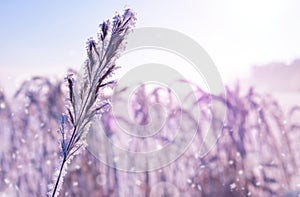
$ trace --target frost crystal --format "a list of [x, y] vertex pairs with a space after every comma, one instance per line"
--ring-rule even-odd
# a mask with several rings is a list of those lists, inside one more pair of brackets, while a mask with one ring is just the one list
[[197, 188], [200, 192], [202, 189], [201, 185], [199, 184], [198, 183]]
[[5, 177], [4, 181], [7, 185], [8, 184], [11, 182], [6, 178]]
[[119, 156], [118, 158], [117, 156], [113, 158], [114, 162], [118, 162], [119, 160]]
[[231, 183], [233, 184], [230, 184], [230, 190], [234, 190], [236, 188], [236, 184], [235, 183]]
[[5, 109], [6, 107], [5, 103], [1, 103], [0, 105], [0, 109]]
[[156, 147], [157, 150], [161, 150], [163, 148], [162, 145], [158, 144]]
[[139, 186], [143, 183], [139, 180], [136, 180], [136, 185]]

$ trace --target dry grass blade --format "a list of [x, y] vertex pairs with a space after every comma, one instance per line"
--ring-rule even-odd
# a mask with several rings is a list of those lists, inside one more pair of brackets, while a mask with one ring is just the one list
[[62, 184], [62, 179], [65, 172], [66, 165], [71, 161], [75, 154], [78, 154], [80, 149], [85, 146], [85, 137], [89, 127], [95, 115], [105, 106], [110, 102], [106, 100], [102, 100], [100, 92], [102, 88], [112, 84], [112, 82], [108, 82], [106, 81], [113, 73], [116, 68], [115, 65], [115, 60], [119, 57], [120, 53], [124, 48], [124, 40], [134, 25], [136, 19], [134, 14], [130, 9], [126, 9], [123, 15], [117, 15], [114, 17], [112, 22], [108, 21], [103, 22], [100, 26], [101, 28], [97, 42], [90, 38], [87, 43], [87, 54], [88, 58], [84, 65], [82, 73], [79, 73], [76, 81], [72, 74], [68, 75], [66, 79], [69, 91], [69, 104], [66, 106], [67, 110], [66, 114], [62, 115], [60, 129], [62, 136], [61, 146], [62, 150], [62, 160], [55, 183], [51, 189], [50, 196], [57, 196]]

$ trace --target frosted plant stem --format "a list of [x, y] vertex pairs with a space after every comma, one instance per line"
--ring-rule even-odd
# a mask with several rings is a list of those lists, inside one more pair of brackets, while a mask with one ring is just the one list
[[53, 190], [52, 197], [55, 197], [55, 194], [57, 190], [60, 179], [62, 174], [63, 168], [65, 164], [66, 160], [65, 156], [64, 158], [61, 165], [58, 177], [57, 178], [54, 189]]
[[[79, 150], [86, 145], [85, 138], [94, 117], [98, 114], [102, 115], [102, 108], [109, 104], [109, 98], [105, 98], [101, 96], [102, 88], [111, 87], [110, 84], [115, 84], [114, 81], [107, 82], [107, 81], [116, 69], [115, 62], [122, 50], [124, 50], [124, 41], [127, 35], [133, 27], [136, 19], [134, 14], [130, 9], [126, 9], [123, 15], [118, 14], [113, 18], [113, 22], [108, 21], [104, 22], [100, 25], [101, 29], [97, 42], [90, 38], [87, 43], [87, 50], [88, 58], [83, 67], [83, 72], [78, 75], [77, 81], [73, 78], [71, 73], [66, 79], [68, 84], [69, 94], [68, 102], [66, 106], [66, 113], [62, 115], [61, 123], [59, 131], [62, 135], [61, 145], [63, 158], [58, 175], [54, 180], [55, 184], [49, 195], [53, 197], [57, 196], [61, 188], [65, 173], [64, 169], [76, 154], [79, 154]], [[100, 53], [105, 55], [100, 58]]]

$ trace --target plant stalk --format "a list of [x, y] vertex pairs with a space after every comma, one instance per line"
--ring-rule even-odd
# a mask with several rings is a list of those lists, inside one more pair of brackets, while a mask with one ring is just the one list
[[63, 168], [65, 164], [66, 160], [66, 157], [64, 157], [64, 158], [61, 165], [58, 177], [57, 178], [54, 189], [53, 190], [52, 197], [55, 197], [56, 191], [57, 191], [59, 182], [62, 174]]

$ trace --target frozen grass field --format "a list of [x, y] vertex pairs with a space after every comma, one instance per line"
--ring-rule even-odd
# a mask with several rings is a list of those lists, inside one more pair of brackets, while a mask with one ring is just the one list
[[[86, 60], [79, 71], [73, 67], [67, 71], [62, 79], [41, 75], [31, 76], [13, 89], [13, 84], [3, 84], [11, 89], [0, 89], [0, 197], [30, 196], [111, 197], [174, 197], [296, 197], [300, 196], [300, 114], [299, 91], [276, 92], [263, 89], [262, 81], [257, 80], [251, 85], [242, 80], [235, 83], [224, 84], [221, 93], [213, 93], [213, 87], [206, 87], [202, 79], [174, 79], [169, 85], [153, 79], [154, 83], [141, 83], [133, 76], [134, 87], [116, 78], [123, 67], [118, 60], [128, 45], [140, 44], [127, 42], [127, 38], [134, 32], [137, 20], [136, 13], [127, 7], [122, 14], [116, 13], [112, 19], [103, 21], [100, 25], [97, 37], [88, 39], [86, 45]], [[148, 78], [151, 70], [144, 70], [139, 78]], [[163, 72], [162, 77], [169, 78], [168, 72]], [[149, 34], [158, 39], [161, 34]], [[270, 77], [280, 84], [275, 75]], [[141, 40], [151, 41], [150, 37], [145, 37]], [[213, 72], [216, 81], [220, 76]], [[192, 55], [198, 51], [189, 51]], [[1, 78], [1, 83], [5, 82], [5, 78]], [[260, 80], [265, 79], [262, 73]], [[294, 74], [293, 82], [297, 81]], [[285, 88], [281, 82], [280, 88]]]

